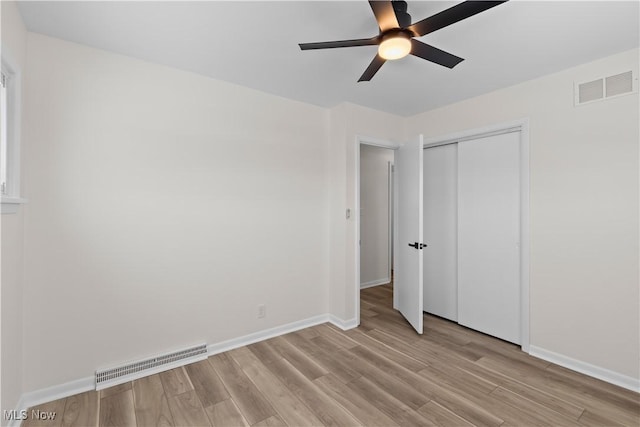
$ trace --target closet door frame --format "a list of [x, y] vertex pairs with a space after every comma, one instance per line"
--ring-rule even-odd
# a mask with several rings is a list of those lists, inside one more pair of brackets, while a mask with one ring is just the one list
[[530, 265], [530, 217], [529, 213], [530, 207], [530, 178], [529, 155], [529, 118], [522, 118], [514, 121], [491, 125], [485, 127], [466, 130], [432, 138], [425, 138], [424, 143], [425, 148], [445, 145], [511, 131], [520, 132], [520, 257], [520, 283], [521, 347], [523, 351], [529, 353], [530, 340], [529, 279]]

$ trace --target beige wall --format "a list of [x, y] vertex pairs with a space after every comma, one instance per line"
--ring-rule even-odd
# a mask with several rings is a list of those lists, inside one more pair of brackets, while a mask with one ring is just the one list
[[[3, 214], [0, 219], [1, 247], [0, 310], [1, 338], [0, 344], [1, 352], [1, 363], [0, 378], [1, 386], [0, 409], [15, 409], [23, 389], [22, 379], [23, 371], [23, 331], [22, 327], [23, 299], [22, 289], [23, 285], [23, 274], [24, 208], [19, 208], [18, 213], [14, 214]], [[12, 66], [19, 68], [19, 73], [24, 73], [27, 33], [15, 2], [4, 1], [0, 2], [1, 25], [2, 56], [10, 60]], [[7, 423], [3, 416], [2, 424]]]
[[530, 277], [531, 345], [637, 379], [640, 375], [639, 262], [638, 238], [639, 156], [639, 93], [577, 107], [573, 106], [573, 84], [638, 68], [638, 53], [636, 49], [409, 118], [406, 123], [406, 137], [422, 132], [427, 137], [438, 136], [526, 117], [530, 119], [530, 204], [531, 240]]
[[[26, 101], [29, 145], [24, 152], [30, 202], [26, 210], [26, 257], [24, 298], [28, 303], [24, 323], [25, 390], [30, 391], [92, 375], [95, 369], [200, 342], [215, 343], [328, 312], [328, 271], [327, 110], [199, 76], [43, 36], [29, 32]], [[266, 319], [257, 319], [257, 305], [266, 304]]]
[[390, 221], [390, 206], [391, 202], [390, 189], [389, 163], [393, 163], [394, 157], [394, 150], [368, 145], [361, 145], [360, 154], [360, 280], [361, 286], [386, 283], [390, 280], [390, 242], [391, 238]]

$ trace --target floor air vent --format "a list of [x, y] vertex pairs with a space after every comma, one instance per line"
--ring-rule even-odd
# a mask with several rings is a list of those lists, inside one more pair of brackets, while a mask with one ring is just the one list
[[591, 81], [576, 83], [574, 88], [575, 96], [575, 106], [579, 105], [637, 92], [638, 86], [638, 78], [632, 70], [621, 73], [596, 79]]
[[207, 358], [207, 347], [205, 343], [197, 346], [192, 347], [129, 363], [121, 366], [103, 370], [96, 371], [96, 390], [99, 390], [170, 369], [198, 361], [203, 360]]

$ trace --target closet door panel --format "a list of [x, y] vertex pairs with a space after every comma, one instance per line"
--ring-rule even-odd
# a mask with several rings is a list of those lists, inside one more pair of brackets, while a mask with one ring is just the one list
[[458, 323], [514, 343], [520, 343], [520, 317], [519, 246], [520, 219], [519, 180], [519, 133], [515, 132], [458, 143]]
[[457, 322], [457, 165], [457, 143], [424, 149], [424, 242], [428, 245], [424, 250], [424, 310], [428, 312]]

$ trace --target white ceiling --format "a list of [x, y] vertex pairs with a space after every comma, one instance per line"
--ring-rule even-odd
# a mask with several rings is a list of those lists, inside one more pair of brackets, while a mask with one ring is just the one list
[[[347, 101], [403, 116], [408, 116], [639, 46], [639, 1], [511, 1], [421, 38], [425, 42], [464, 58], [463, 62], [451, 70], [412, 56], [386, 63], [371, 82], [356, 82], [376, 53], [377, 46], [308, 51], [302, 52], [296, 43], [372, 37], [377, 34], [377, 24], [367, 1], [289, 1], [109, 2], [21, 2], [19, 7], [28, 30], [220, 79], [285, 97], [327, 107]], [[415, 22], [452, 6], [455, 2], [408, 0], [409, 12]]]

